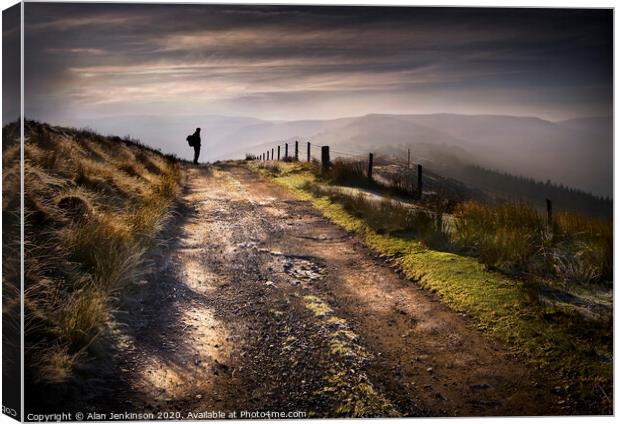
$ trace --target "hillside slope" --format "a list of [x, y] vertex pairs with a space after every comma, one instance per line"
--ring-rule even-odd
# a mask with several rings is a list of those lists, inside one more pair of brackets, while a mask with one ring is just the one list
[[[554, 183], [576, 188], [607, 197], [612, 194], [612, 138], [594, 130], [574, 130], [558, 124], [536, 118], [526, 118], [506, 116], [472, 116], [439, 114], [435, 115], [370, 115], [339, 129], [336, 134], [325, 133], [312, 137], [312, 142], [348, 149], [360, 148], [379, 152], [400, 147], [399, 154], [406, 154], [406, 147], [412, 147], [415, 151], [420, 144], [432, 146], [441, 152], [449, 148], [454, 149], [454, 155], [465, 166], [474, 165], [544, 181], [550, 180]], [[436, 154], [431, 150], [426, 158], [432, 161]], [[466, 157], [459, 153], [458, 149], [467, 151]]]
[[[25, 268], [25, 352], [27, 388], [31, 390], [50, 384], [66, 383], [78, 377], [76, 372], [86, 366], [91, 355], [98, 350], [98, 337], [110, 324], [119, 291], [128, 285], [138, 282], [143, 271], [143, 255], [154, 243], [156, 235], [169, 216], [170, 208], [178, 190], [181, 173], [179, 161], [175, 157], [163, 155], [132, 140], [101, 136], [91, 132], [26, 121], [25, 126]], [[3, 174], [4, 214], [19, 207], [19, 181], [15, 158], [19, 157], [19, 125], [13, 124], [2, 129], [9, 144], [3, 151]], [[3, 270], [4, 283], [18, 279], [19, 264], [9, 260]], [[4, 259], [13, 257], [19, 245], [4, 245]]]

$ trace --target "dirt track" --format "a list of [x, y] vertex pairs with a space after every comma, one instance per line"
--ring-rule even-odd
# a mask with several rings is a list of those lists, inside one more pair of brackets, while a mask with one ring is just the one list
[[310, 416], [376, 415], [436, 416], [523, 415], [559, 414], [558, 398], [535, 372], [513, 358], [504, 347], [482, 335], [467, 318], [449, 310], [433, 296], [403, 278], [351, 235], [327, 221], [307, 203], [295, 200], [289, 193], [240, 167], [224, 164], [216, 167], [191, 169], [180, 209], [152, 259], [154, 271], [135, 289], [131, 300], [122, 305], [121, 324], [115, 331], [116, 364], [103, 379], [109, 388], [104, 399], [90, 399], [90, 409], [124, 411], [171, 411], [169, 418], [186, 418], [187, 411], [304, 411]]

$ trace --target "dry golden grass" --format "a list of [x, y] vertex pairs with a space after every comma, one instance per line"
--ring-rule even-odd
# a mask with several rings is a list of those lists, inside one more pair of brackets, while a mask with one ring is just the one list
[[[115, 299], [121, 289], [141, 277], [144, 271], [143, 257], [170, 215], [171, 206], [178, 192], [182, 173], [179, 161], [129, 140], [102, 136], [87, 130], [73, 130], [27, 121], [25, 151], [25, 255], [26, 265], [25, 283], [26, 359], [32, 382], [61, 383], [71, 380], [76, 365], [88, 357], [89, 350], [110, 321]], [[19, 169], [15, 159], [19, 157], [19, 145], [5, 148], [3, 160], [3, 189], [5, 210], [13, 209], [19, 197]]]
[[470, 202], [459, 205], [454, 214], [456, 228], [453, 234], [453, 242], [462, 248], [471, 250], [480, 257], [481, 262], [512, 272], [524, 272], [541, 275], [552, 275], [570, 283], [587, 283], [611, 281], [613, 272], [613, 227], [611, 222], [572, 213], [564, 213], [556, 214], [551, 225], [547, 222], [547, 217], [529, 205], [522, 203], [509, 203], [492, 207]]

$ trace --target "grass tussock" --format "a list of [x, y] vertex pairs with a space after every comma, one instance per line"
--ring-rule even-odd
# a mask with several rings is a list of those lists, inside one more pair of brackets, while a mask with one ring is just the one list
[[[75, 130], [27, 121], [25, 152], [25, 232], [26, 288], [25, 303], [27, 380], [47, 385], [65, 383], [75, 377], [75, 368], [89, 357], [90, 351], [110, 321], [116, 298], [124, 287], [140, 278], [143, 272], [143, 255], [154, 243], [157, 234], [170, 216], [171, 207], [179, 189], [182, 171], [180, 163], [175, 157], [162, 154], [129, 138], [104, 137], [89, 130]], [[10, 210], [19, 196], [19, 189], [10, 182], [16, 166], [5, 158], [3, 187], [5, 211]]]
[[558, 214], [550, 225], [546, 217], [537, 210], [524, 203], [510, 203], [497, 206], [485, 206], [471, 202], [460, 204], [456, 209], [452, 242], [457, 246], [478, 256], [481, 262], [509, 273], [528, 274], [559, 278], [568, 283], [583, 284], [609, 282], [612, 278], [612, 263], [613, 233], [612, 224], [598, 219], [567, 213]]

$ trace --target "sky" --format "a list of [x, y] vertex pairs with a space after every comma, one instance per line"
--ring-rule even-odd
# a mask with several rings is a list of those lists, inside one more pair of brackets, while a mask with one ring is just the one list
[[25, 3], [25, 116], [58, 124], [117, 116], [144, 115], [167, 116], [206, 114], [245, 116], [274, 120], [319, 119], [375, 113], [448, 113], [525, 115], [558, 121], [582, 116], [612, 116], [613, 48], [613, 19], [611, 10], [343, 7], [199, 5]]

